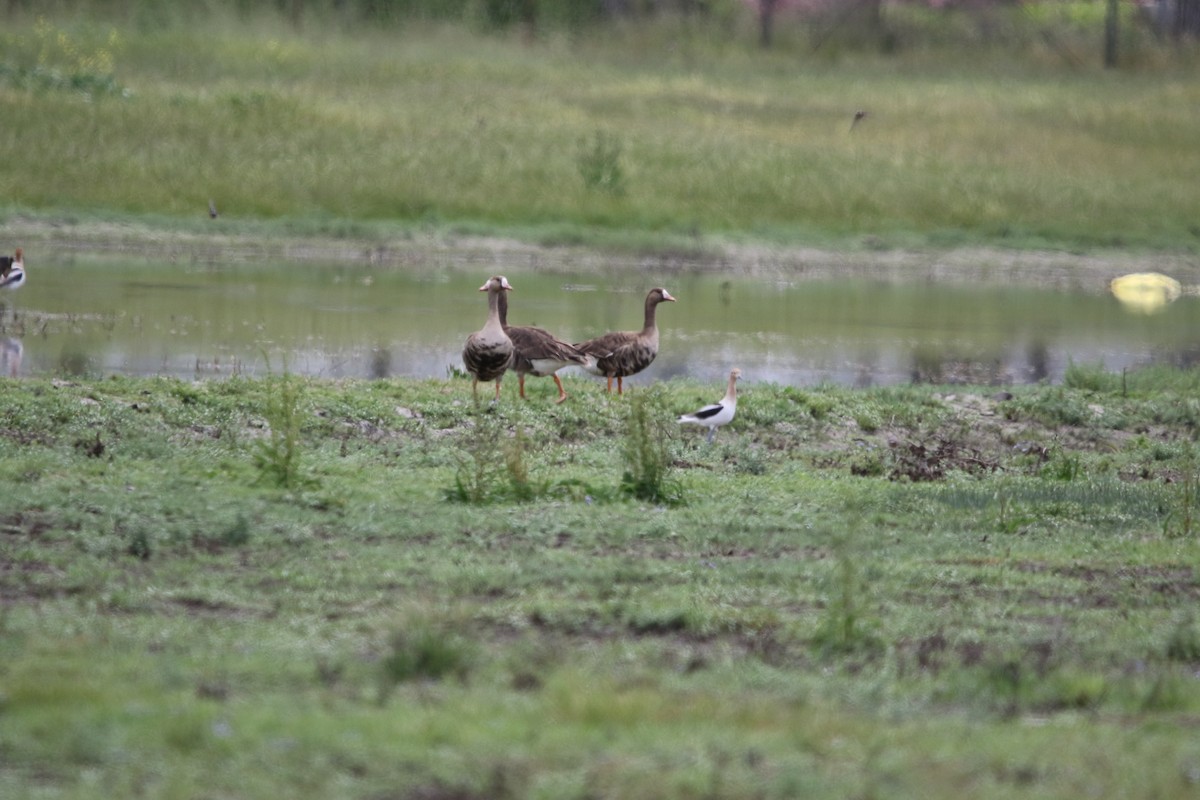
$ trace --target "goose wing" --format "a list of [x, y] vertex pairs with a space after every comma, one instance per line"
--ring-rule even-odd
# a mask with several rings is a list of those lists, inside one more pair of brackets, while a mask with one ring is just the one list
[[603, 376], [630, 376], [642, 371], [653, 362], [657, 354], [657, 338], [647, 338], [637, 333], [627, 332], [614, 332], [580, 344], [575, 345], [596, 360], [594, 366], [584, 365], [585, 369], [595, 374]]
[[544, 329], [532, 326], [509, 327], [507, 332], [515, 348], [521, 356], [531, 361], [546, 360], [561, 361], [566, 363], [585, 364], [588, 359], [587, 354], [577, 347], [560, 340]]
[[609, 358], [622, 348], [630, 346], [636, 338], [636, 334], [629, 332], [610, 332], [586, 341], [573, 345], [578, 349], [597, 358]]

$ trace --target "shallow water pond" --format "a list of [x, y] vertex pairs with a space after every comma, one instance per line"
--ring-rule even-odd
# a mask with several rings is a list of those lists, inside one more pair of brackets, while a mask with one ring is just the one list
[[[630, 381], [635, 384], [683, 374], [720, 382], [732, 366], [741, 367], [747, 380], [806, 385], [828, 382], [860, 386], [926, 382], [1001, 384], [1060, 379], [1071, 360], [1116, 369], [1154, 362], [1190, 363], [1200, 355], [1200, 303], [1187, 296], [1154, 315], [1131, 313], [1108, 294], [988, 285], [763, 279], [705, 274], [665, 276], [635, 272], [597, 275], [535, 272], [516, 265], [496, 268], [512, 281], [510, 322], [543, 326], [572, 342], [610, 330], [640, 328], [644, 293], [653, 285], [665, 285], [679, 302], [660, 306], [661, 351], [653, 367]], [[128, 374], [198, 378], [290, 372], [329, 377], [444, 377], [460, 365], [462, 340], [485, 321], [486, 297], [477, 291], [490, 271], [431, 263], [417, 270], [340, 264], [209, 265], [65, 258], [31, 265], [26, 287], [1, 297], [0, 352], [4, 373], [26, 376]]]

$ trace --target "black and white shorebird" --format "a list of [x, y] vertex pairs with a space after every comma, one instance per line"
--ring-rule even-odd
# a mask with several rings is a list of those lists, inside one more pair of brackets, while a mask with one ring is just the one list
[[13, 257], [5, 256], [0, 257], [0, 288], [14, 290], [21, 287], [26, 282], [26, 274], [23, 261], [23, 252], [21, 248], [17, 248]]
[[736, 412], [737, 402], [736, 383], [741, 374], [740, 369], [735, 368], [730, 372], [727, 391], [721, 401], [713, 404], [707, 405], [692, 413], [683, 415], [678, 418], [679, 424], [692, 424], [708, 428], [707, 441], [712, 443], [716, 429], [731, 422]]
[[499, 400], [501, 380], [510, 365], [513, 353], [513, 343], [501, 325], [499, 311], [499, 294], [514, 290], [505, 277], [498, 275], [490, 278], [478, 291], [488, 292], [488, 314], [484, 327], [467, 338], [462, 353], [463, 364], [473, 377], [473, 397], [478, 401], [478, 382], [492, 381], [496, 382], [495, 399]]

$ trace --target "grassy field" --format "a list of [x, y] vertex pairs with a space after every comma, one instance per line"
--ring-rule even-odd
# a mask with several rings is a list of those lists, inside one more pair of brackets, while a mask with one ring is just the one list
[[1025, 387], [1011, 396], [960, 387], [859, 390], [748, 385], [736, 421], [707, 447], [700, 432], [675, 430], [673, 416], [711, 398], [720, 389], [677, 380], [609, 399], [594, 380], [567, 378], [572, 401], [555, 407], [550, 383], [535, 380], [530, 402], [518, 403], [511, 380], [497, 407], [473, 408], [467, 380], [333, 382], [286, 377], [194, 383], [163, 379], [0, 382], [0, 793], [5, 797], [467, 798], [1194, 797], [1200, 780], [1200, 641], [1195, 438], [1199, 372], [1158, 371], [1117, 375], [1075, 366], [1062, 386]]
[[[167, 226], [206, 224], [210, 199], [223, 214], [213, 227], [226, 232], [268, 221], [295, 233], [397, 237], [423, 227], [510, 235], [547, 243], [587, 240], [660, 247], [727, 239], [881, 247], [996, 243], [1017, 247], [1140, 247], [1194, 251], [1200, 243], [1200, 164], [1193, 147], [1200, 124], [1200, 82], [1186, 50], [1152, 52], [1137, 69], [1106, 71], [1034, 41], [1015, 51], [979, 46], [907, 49], [891, 57], [781, 48], [766, 53], [670, 22], [580, 38], [549, 30], [534, 42], [455, 27], [403, 26], [387, 31], [313, 23], [298, 31], [272, 17], [236, 21], [225, 15], [173, 26], [133, 13], [111, 19], [20, 14], [0, 32], [0, 114], [8, 121], [0, 138], [0, 186], [9, 222], [33, 216], [67, 224], [84, 219], [149, 220]], [[856, 109], [869, 115], [850, 131]]]
[[[595, 381], [567, 377], [571, 401], [555, 407], [553, 386], [534, 380], [531, 399], [475, 408], [467, 380], [337, 382], [278, 376], [195, 383], [166, 379], [0, 380], [0, 797], [8, 798], [361, 798], [365, 800], [843, 798], [1194, 798], [1200, 785], [1199, 372], [1159, 370], [1119, 375], [1077, 364], [1061, 386], [850, 389], [752, 384], [714, 446], [672, 420], [719, 395], [721, 388], [676, 379], [609, 399]], [[859, 249], [971, 245], [1197, 252], [1200, 90], [1188, 51], [1148, 50], [1132, 67], [1104, 73], [1061, 41], [1018, 51], [905, 48], [894, 57], [782, 47], [768, 54], [671, 22], [586, 39], [548, 30], [533, 41], [458, 28], [400, 26], [391, 31], [211, 14], [202, 2], [183, 26], [158, 3], [131, 3], [129, 15], [32, 17], [19, 2], [0, 34], [0, 238], [31, 231], [48, 243], [84, 230], [147, 247], [231, 241], [246, 256], [262, 238], [378, 240], [381, 248], [448, 233], [670, 250], [727, 241]]]

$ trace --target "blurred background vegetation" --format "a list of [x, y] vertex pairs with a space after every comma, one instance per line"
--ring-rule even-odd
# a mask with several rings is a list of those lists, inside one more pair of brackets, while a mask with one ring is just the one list
[[369, 225], [430, 226], [544, 242], [690, 245], [706, 236], [874, 247], [1002, 242], [1006, 246], [1136, 246], [1193, 251], [1200, 246], [1200, 170], [1195, 133], [1200, 127], [1200, 0], [838, 0], [10, 0], [0, 2], [0, 197], [0, 223], [28, 214], [203, 225], [216, 218], [225, 233], [259, 221], [285, 221], [290, 234], [375, 235]]
[[1070, 63], [1090, 60], [1087, 54], [1122, 55], [1133, 63], [1162, 48], [1177, 48], [1200, 35], [1200, 0], [4, 0], [10, 22], [22, 15], [79, 15], [127, 22], [147, 29], [222, 17], [244, 20], [273, 17], [296, 28], [327, 26], [401, 28], [433, 22], [465, 25], [481, 32], [517, 32], [530, 39], [545, 34], [595, 35], [669, 23], [685, 34], [732, 44], [749, 44], [804, 54], [852, 47], [888, 53], [930, 47], [1001, 47], [1016, 51], [1045, 46]]

